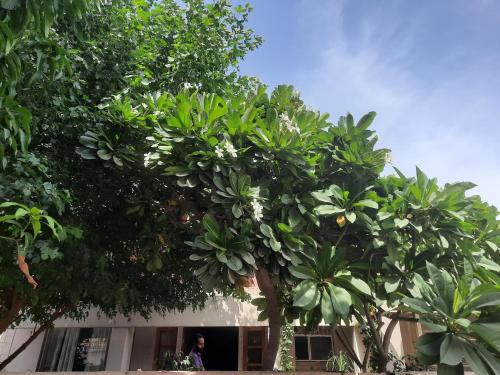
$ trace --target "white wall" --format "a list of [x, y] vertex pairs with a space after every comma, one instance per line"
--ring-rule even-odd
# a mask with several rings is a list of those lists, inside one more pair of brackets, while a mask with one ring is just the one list
[[[129, 318], [121, 315], [111, 318], [105, 316], [101, 316], [96, 309], [92, 309], [89, 313], [88, 317], [79, 321], [67, 319], [60, 319], [54, 322], [54, 327], [107, 327], [114, 328], [137, 327], [198, 326], [265, 326], [268, 322], [260, 322], [257, 320], [258, 314], [257, 308], [253, 305], [245, 302], [241, 302], [231, 298], [216, 297], [208, 301], [205, 307], [202, 311], [193, 311], [189, 309], [182, 312], [171, 312], [164, 315], [154, 314], [147, 320], [139, 316], [133, 316]], [[25, 322], [20, 326], [24, 328], [32, 327], [33, 323], [29, 322]]]
[[[27, 371], [32, 372], [36, 371], [37, 364], [43, 341], [44, 333], [42, 333], [21, 353], [8, 365], [6, 367], [4, 371]], [[31, 336], [32, 331], [29, 329], [18, 328], [6, 331], [6, 336], [9, 340], [7, 345], [2, 344], [2, 348], [10, 347], [5, 351], [1, 350], [5, 359], [9, 354], [13, 352]]]
[[111, 332], [106, 362], [106, 371], [128, 371], [134, 334], [134, 328], [113, 328]]

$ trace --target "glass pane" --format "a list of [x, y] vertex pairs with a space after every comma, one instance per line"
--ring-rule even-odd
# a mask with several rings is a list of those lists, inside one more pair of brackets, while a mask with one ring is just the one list
[[331, 337], [316, 337], [312, 336], [310, 338], [311, 350], [311, 354], [312, 360], [328, 360], [329, 356], [332, 351], [332, 344]]
[[251, 346], [261, 346], [262, 344], [262, 331], [249, 331], [248, 334], [248, 345]]
[[303, 336], [299, 336], [295, 337], [295, 356], [297, 360], [309, 360], [308, 347], [307, 337]]
[[169, 330], [167, 331], [161, 331], [160, 335], [160, 345], [163, 347], [174, 348], [175, 350], [177, 332], [174, 330]]
[[247, 353], [248, 359], [248, 363], [251, 364], [260, 364], [262, 360], [262, 351], [263, 350], [254, 348], [255, 349], [248, 349]]

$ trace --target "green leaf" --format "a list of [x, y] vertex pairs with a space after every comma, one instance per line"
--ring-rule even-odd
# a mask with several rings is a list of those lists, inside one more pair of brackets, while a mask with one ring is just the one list
[[101, 149], [97, 151], [97, 155], [103, 160], [110, 160], [112, 157], [112, 153], [107, 150], [103, 150]]
[[253, 255], [246, 251], [241, 251], [240, 254], [242, 258], [247, 264], [254, 265], [255, 263], [255, 259], [253, 256]]
[[431, 321], [421, 317], [419, 320], [419, 324], [420, 323], [425, 327], [432, 332], [437, 332], [437, 333], [441, 332], [445, 332], [447, 331], [447, 327], [445, 325], [437, 324]]
[[405, 218], [406, 219], [403, 219], [395, 218], [394, 221], [395, 226], [398, 228], [402, 228], [406, 227], [409, 223], [409, 220]]
[[291, 266], [288, 268], [291, 274], [296, 278], [306, 280], [315, 279], [316, 275], [313, 269], [310, 268], [303, 265], [298, 265], [296, 266]]
[[323, 319], [327, 324], [333, 323], [335, 319], [335, 314], [333, 306], [331, 297], [327, 290], [325, 288], [322, 292], [321, 301], [321, 311]]
[[466, 362], [471, 368], [475, 374], [486, 374], [490, 373], [490, 372], [486, 364], [483, 360], [481, 356], [477, 353], [475, 349], [472, 345], [468, 343], [464, 343], [463, 353]]
[[381, 221], [382, 221], [388, 218], [393, 216], [393, 214], [389, 212], [378, 212], [377, 215], [378, 220]]
[[316, 200], [327, 203], [333, 203], [330, 197], [332, 195], [330, 191], [328, 190], [322, 190], [320, 191], [316, 191], [311, 193], [311, 194]]
[[414, 298], [406, 297], [402, 299], [402, 303], [403, 303], [407, 306], [414, 312], [425, 314], [430, 312], [430, 308], [424, 301]]
[[460, 363], [464, 355], [463, 351], [462, 342], [452, 334], [448, 333], [445, 337], [441, 344], [440, 349], [440, 363], [444, 363], [449, 365], [454, 366]]
[[286, 224], [282, 223], [278, 223], [277, 226], [280, 231], [284, 233], [292, 233], [293, 229], [289, 226]]
[[315, 297], [318, 292], [317, 287], [315, 282], [311, 280], [303, 280], [293, 291], [293, 296], [294, 300], [293, 305], [297, 307], [304, 307], [308, 305], [313, 301]]
[[243, 265], [241, 261], [238, 257], [234, 256], [230, 256], [227, 261], [227, 265], [230, 269], [234, 271], [238, 271], [242, 269]]
[[208, 214], [206, 214], [203, 218], [203, 225], [204, 229], [214, 237], [219, 239], [220, 231], [220, 226], [212, 216]]
[[354, 288], [367, 295], [371, 295], [371, 290], [368, 284], [362, 280], [354, 277], [350, 277], [350, 282]]
[[392, 293], [397, 290], [401, 280], [401, 278], [397, 277], [387, 277], [387, 278], [384, 284], [385, 289], [387, 293]]
[[269, 242], [270, 242], [271, 247], [273, 250], [273, 251], [277, 252], [281, 250], [281, 244], [280, 242], [275, 239], [277, 238], [272, 237]]
[[369, 199], [364, 199], [366, 200], [361, 200], [353, 204], [355, 205], [352, 206], [359, 207], [367, 207], [375, 209], [378, 209], [379, 207], [378, 203], [374, 201]]
[[336, 206], [330, 205], [321, 205], [319, 206], [318, 206], [314, 209], [317, 214], [320, 215], [328, 215], [340, 213], [345, 211], [345, 209]]
[[354, 223], [356, 219], [356, 214], [353, 212], [346, 212], [345, 214], [346, 218], [350, 223]]
[[352, 304], [352, 300], [350, 294], [343, 288], [338, 287], [328, 283], [330, 293], [332, 300], [333, 306], [336, 312], [341, 316], [346, 317], [349, 313], [350, 308]]
[[370, 126], [374, 119], [376, 115], [376, 112], [372, 111], [363, 116], [358, 122], [356, 126], [359, 130], [365, 130]]
[[232, 212], [235, 218], [240, 218], [242, 216], [243, 212], [241, 208], [239, 203], [234, 203], [232, 206]]
[[272, 229], [269, 225], [262, 223], [260, 226], [260, 230], [262, 234], [269, 238], [273, 238], [274, 236]]
[[445, 301], [447, 310], [449, 310], [449, 306], [453, 306], [454, 292], [454, 283], [451, 277], [448, 272], [444, 270], [440, 270], [433, 264], [429, 262], [426, 262], [426, 266], [427, 270], [436, 290], [441, 298]]
[[484, 342], [493, 348], [500, 353], [500, 323], [477, 323], [475, 322], [469, 325], [469, 330], [477, 334]]
[[435, 356], [439, 357], [440, 350], [441, 344], [445, 337], [445, 333], [427, 333], [417, 338], [416, 345], [417, 351], [422, 353], [428, 356]]

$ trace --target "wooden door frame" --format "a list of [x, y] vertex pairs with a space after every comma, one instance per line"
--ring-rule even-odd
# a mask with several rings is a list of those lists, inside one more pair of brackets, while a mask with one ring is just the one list
[[264, 358], [265, 351], [266, 351], [268, 340], [268, 331], [266, 326], [254, 326], [252, 327], [243, 327], [243, 371], [248, 371], [248, 348], [249, 350], [248, 341], [248, 333], [251, 332], [260, 331], [262, 336], [262, 347], [261, 365]]
[[156, 327], [155, 347], [153, 361], [153, 369], [157, 370], [157, 365], [160, 347], [161, 339], [161, 333], [164, 332], [174, 332], [175, 334], [175, 339], [176, 339], [174, 351], [175, 352], [177, 348], [177, 343], [179, 338], [178, 335], [178, 327]]

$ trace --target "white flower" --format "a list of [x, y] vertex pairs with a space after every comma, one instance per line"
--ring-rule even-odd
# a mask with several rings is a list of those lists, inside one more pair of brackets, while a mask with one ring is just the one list
[[227, 152], [228, 152], [231, 157], [236, 158], [237, 156], [237, 151], [234, 147], [232, 143], [228, 142], [225, 143], [225, 148]]
[[191, 83], [187, 82], [185, 83], [184, 84], [184, 88], [187, 89], [191, 89], [193, 87]]
[[144, 166], [146, 167], [150, 164], [150, 160], [152, 155], [151, 153], [148, 153], [144, 154]]
[[388, 152], [387, 152], [384, 157], [384, 160], [386, 164], [392, 164], [392, 155]]
[[253, 211], [253, 215], [255, 219], [255, 220], [260, 221], [263, 217], [263, 206], [255, 199], [253, 199], [251, 203], [251, 204]]
[[221, 147], [217, 146], [216, 145], [215, 151], [216, 155], [220, 158], [223, 158], [224, 156], [224, 151]]
[[290, 119], [286, 113], [282, 113], [281, 115], [280, 113], [280, 130], [285, 130], [289, 132], [295, 132], [300, 135], [300, 128]]

